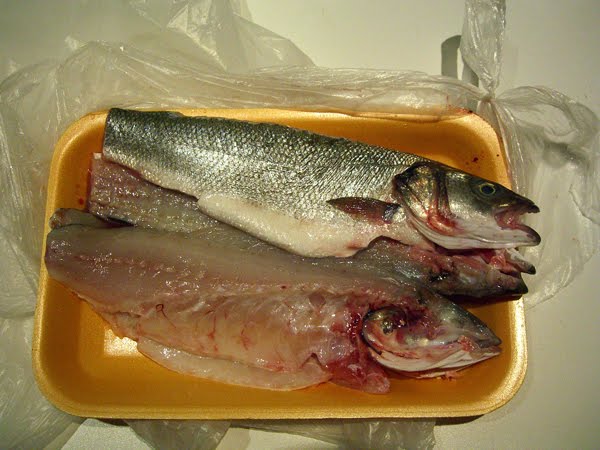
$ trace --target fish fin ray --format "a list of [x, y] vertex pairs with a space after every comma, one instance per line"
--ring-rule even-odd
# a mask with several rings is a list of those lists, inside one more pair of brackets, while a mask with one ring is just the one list
[[327, 203], [339, 210], [355, 218], [378, 224], [390, 224], [394, 215], [401, 205], [385, 202], [377, 199], [365, 197], [343, 197], [329, 200], [328, 199]]

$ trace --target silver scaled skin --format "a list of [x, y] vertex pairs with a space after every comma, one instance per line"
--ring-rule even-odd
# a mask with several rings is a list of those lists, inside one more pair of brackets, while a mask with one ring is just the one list
[[[436, 173], [455, 170], [414, 155], [274, 124], [246, 122], [222, 118], [188, 117], [172, 112], [144, 112], [113, 109], [108, 114], [104, 139], [103, 157], [130, 168], [152, 183], [194, 196], [201, 212], [291, 252], [310, 257], [351, 256], [379, 237], [387, 237], [405, 244], [426, 247], [432, 242], [448, 248], [504, 248], [537, 244], [540, 240], [517, 222], [518, 215], [534, 210], [521, 207], [523, 201], [531, 202], [507, 190], [514, 201], [507, 210], [502, 210], [502, 224], [496, 216], [496, 207], [487, 208], [483, 227], [477, 227], [478, 217], [461, 217], [475, 210], [470, 206], [477, 198], [477, 192], [459, 190], [460, 196], [445, 199], [440, 196], [453, 192], [441, 184], [446, 179], [440, 176], [419, 185], [426, 189], [406, 191], [404, 182], [414, 178], [401, 178], [413, 166], [434, 165]], [[485, 235], [470, 240], [471, 229], [485, 229]], [[431, 200], [448, 206], [447, 210], [427, 208]], [[451, 229], [439, 229], [440, 218]], [[464, 223], [470, 223], [474, 228], [462, 229]], [[501, 185], [488, 183], [501, 191]], [[506, 240], [507, 229], [511, 237]]]

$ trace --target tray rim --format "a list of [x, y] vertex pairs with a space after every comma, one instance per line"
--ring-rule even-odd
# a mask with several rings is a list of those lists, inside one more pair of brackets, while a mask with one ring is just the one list
[[[34, 331], [32, 343], [32, 360], [35, 379], [42, 393], [59, 409], [76, 416], [102, 418], [190, 419], [211, 420], [244, 419], [308, 419], [407, 418], [468, 417], [486, 414], [506, 405], [516, 394], [523, 384], [528, 364], [525, 315], [523, 297], [509, 302], [511, 336], [514, 336], [514, 353], [518, 357], [511, 360], [511, 369], [507, 377], [494, 395], [489, 394], [493, 401], [480, 400], [452, 406], [452, 410], [445, 408], [438, 410], [425, 410], [417, 405], [405, 406], [398, 412], [398, 406], [382, 406], [375, 414], [370, 414], [366, 411], [346, 411], [342, 414], [332, 411], [324, 411], [330, 407], [320, 408], [307, 414], [305, 407], [281, 407], [279, 404], [275, 410], [259, 410], [255, 407], [238, 408], [237, 413], [233, 414], [227, 407], [213, 407], [211, 411], [199, 416], [197, 408], [189, 407], [179, 407], [173, 412], [158, 411], [152, 406], [140, 406], [135, 411], [121, 410], [117, 411], [110, 405], [98, 405], [92, 407], [84, 402], [75, 401], [64, 396], [58, 387], [52, 385], [46, 377], [40, 350], [40, 336], [47, 305], [45, 301], [49, 278], [44, 262], [44, 253], [49, 226], [48, 220], [55, 204], [59, 182], [58, 178], [51, 175], [57, 173], [64, 151], [73, 140], [77, 138], [87, 122], [104, 120], [109, 110], [103, 110], [86, 114], [68, 127], [61, 136], [55, 145], [50, 167], [45, 210], [45, 219], [37, 302], [34, 318]], [[346, 115], [384, 120], [437, 121], [439, 116], [411, 114], [377, 114], [373, 116], [366, 113], [355, 113], [336, 110], [313, 110], [286, 108], [181, 108], [161, 109], [148, 109], [148, 111], [178, 111], [185, 115], [207, 115], [216, 116], [243, 111], [245, 113], [260, 112], [330, 116]]]

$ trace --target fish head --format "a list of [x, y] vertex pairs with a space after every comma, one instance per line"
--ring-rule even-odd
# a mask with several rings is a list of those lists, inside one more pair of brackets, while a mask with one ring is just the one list
[[363, 319], [362, 335], [372, 357], [383, 366], [408, 375], [421, 378], [442, 375], [453, 372], [490, 358], [499, 354], [501, 340], [478, 318], [459, 306], [437, 295], [430, 293], [421, 299], [419, 307], [408, 307], [404, 305], [392, 305], [369, 312]]
[[440, 246], [450, 249], [485, 248], [512, 248], [520, 246], [530, 246], [539, 244], [540, 236], [531, 228], [521, 223], [521, 216], [526, 213], [536, 213], [540, 210], [532, 201], [499, 184], [435, 162], [417, 162], [394, 178], [395, 193], [403, 207], [410, 222], [426, 237]]

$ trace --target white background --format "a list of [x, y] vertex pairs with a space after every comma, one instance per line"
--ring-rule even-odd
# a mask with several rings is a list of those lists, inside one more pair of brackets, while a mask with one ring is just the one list
[[[470, 420], [443, 421], [436, 428], [437, 448], [594, 448], [600, 443], [599, 419], [600, 413], [600, 353], [599, 349], [600, 297], [596, 282], [600, 272], [600, 257], [596, 255], [572, 284], [553, 299], [527, 312], [529, 364], [524, 385], [508, 405], [486, 416]], [[436, 74], [441, 70], [441, 42], [461, 32], [463, 16], [463, 0], [429, 1], [305, 0], [301, 1], [247, 0], [248, 8], [255, 22], [290, 39], [319, 65], [331, 67], [363, 67], [387, 69], [414, 69]], [[596, 0], [561, 1], [539, 0], [520, 1], [508, 0], [505, 54], [500, 91], [521, 85], [544, 85], [554, 88], [587, 105], [600, 115], [600, 50], [600, 2]], [[68, 15], [58, 14], [50, 2], [25, 9], [19, 2], [0, 2], [0, 76], [10, 72], [12, 67], [35, 62], [45, 57], [63, 56], [50, 39], [41, 39], [44, 33], [65, 36], [60, 27], [69, 27]], [[128, 428], [88, 419], [65, 444], [64, 448], [142, 449], [147, 448]], [[329, 448], [327, 444], [300, 437], [244, 430], [230, 430], [218, 449], [248, 449]], [[90, 32], [123, 34], [122, 24], [101, 22], [90, 18]], [[53, 30], [38, 28], [45, 18], [51, 17]]]

